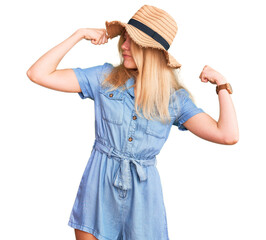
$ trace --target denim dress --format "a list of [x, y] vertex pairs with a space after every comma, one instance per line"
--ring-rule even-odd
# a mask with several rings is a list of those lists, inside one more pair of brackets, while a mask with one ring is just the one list
[[186, 89], [180, 89], [174, 92], [172, 104], [169, 104], [169, 111], [171, 118], [171, 122], [166, 124], [141, 117], [136, 114], [134, 107], [135, 98], [134, 93], [134, 87], [130, 88], [134, 83], [134, 78], [129, 78], [125, 84], [126, 89], [122, 91], [121, 87], [113, 91], [108, 91], [100, 85], [106, 76], [113, 68], [112, 64], [106, 63], [102, 65], [84, 69], [78, 68], [73, 68], [82, 91], [78, 93], [81, 99], [89, 98], [94, 100], [95, 118], [95, 139], [90, 156], [82, 177], [68, 224], [69, 226], [92, 234], [99, 240], [169, 240], [168, 233], [167, 220], [160, 178], [156, 165], [156, 158], [167, 139], [172, 125], [176, 126], [182, 131], [187, 130], [183, 125], [189, 118], [203, 111], [192, 102]]

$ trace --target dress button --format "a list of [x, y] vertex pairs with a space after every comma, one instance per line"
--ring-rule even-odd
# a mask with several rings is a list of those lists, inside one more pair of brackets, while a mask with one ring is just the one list
[[138, 118], [135, 116], [133, 116], [133, 120], [136, 120]]
[[109, 93], [109, 97], [113, 97], [113, 96], [112, 92], [110, 95]]
[[131, 138], [130, 136], [128, 140], [131, 142], [133, 140], [132, 136]]

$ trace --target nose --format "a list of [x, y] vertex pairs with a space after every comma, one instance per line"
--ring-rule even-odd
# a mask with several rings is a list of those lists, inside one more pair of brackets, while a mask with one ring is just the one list
[[121, 47], [123, 51], [124, 50], [129, 50], [130, 49], [130, 45], [128, 37], [124, 43], [123, 43]]

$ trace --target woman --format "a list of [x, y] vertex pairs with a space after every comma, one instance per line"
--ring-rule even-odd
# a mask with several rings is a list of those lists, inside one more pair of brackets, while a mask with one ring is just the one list
[[[177, 32], [177, 26], [173, 18], [166, 12], [156, 7], [143, 5], [127, 24], [116, 21], [106, 23], [106, 29], [79, 29], [67, 39], [43, 55], [27, 72], [28, 77], [37, 84], [53, 89], [66, 92], [77, 92], [82, 99], [89, 98], [95, 101], [95, 142], [87, 165], [82, 178], [68, 224], [75, 229], [76, 240], [97, 239], [101, 240], [128, 239], [141, 240], [145, 239], [160, 240], [169, 239], [168, 235], [167, 222], [160, 179], [156, 166], [156, 157], [167, 139], [172, 125], [176, 125], [181, 130], [188, 130], [206, 140], [222, 144], [235, 144], [238, 140], [238, 126], [235, 112], [230, 95], [232, 91], [225, 77], [210, 67], [206, 65], [199, 76], [202, 82], [210, 82], [217, 85], [217, 90], [220, 106], [220, 116], [217, 122], [194, 104], [188, 92], [179, 82], [174, 70], [182, 66], [167, 52]], [[110, 63], [85, 69], [81, 68], [57, 70], [57, 66], [66, 53], [77, 43], [83, 39], [89, 40], [96, 45], [104, 44], [117, 35], [121, 35], [119, 42], [119, 50], [122, 56], [120, 65], [114, 68]]]

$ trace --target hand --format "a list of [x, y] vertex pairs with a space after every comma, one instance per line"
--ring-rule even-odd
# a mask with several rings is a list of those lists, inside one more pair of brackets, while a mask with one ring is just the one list
[[224, 76], [222, 75], [218, 72], [214, 70], [214, 69], [207, 65], [205, 65], [199, 77], [200, 78], [202, 82], [210, 82], [210, 83], [219, 85], [223, 84], [227, 82]]
[[106, 33], [106, 29], [87, 28], [86, 28], [79, 29], [82, 33], [83, 38], [87, 40], [91, 40], [91, 43], [95, 45], [99, 45], [104, 44], [108, 42], [108, 38], [109, 38]]

